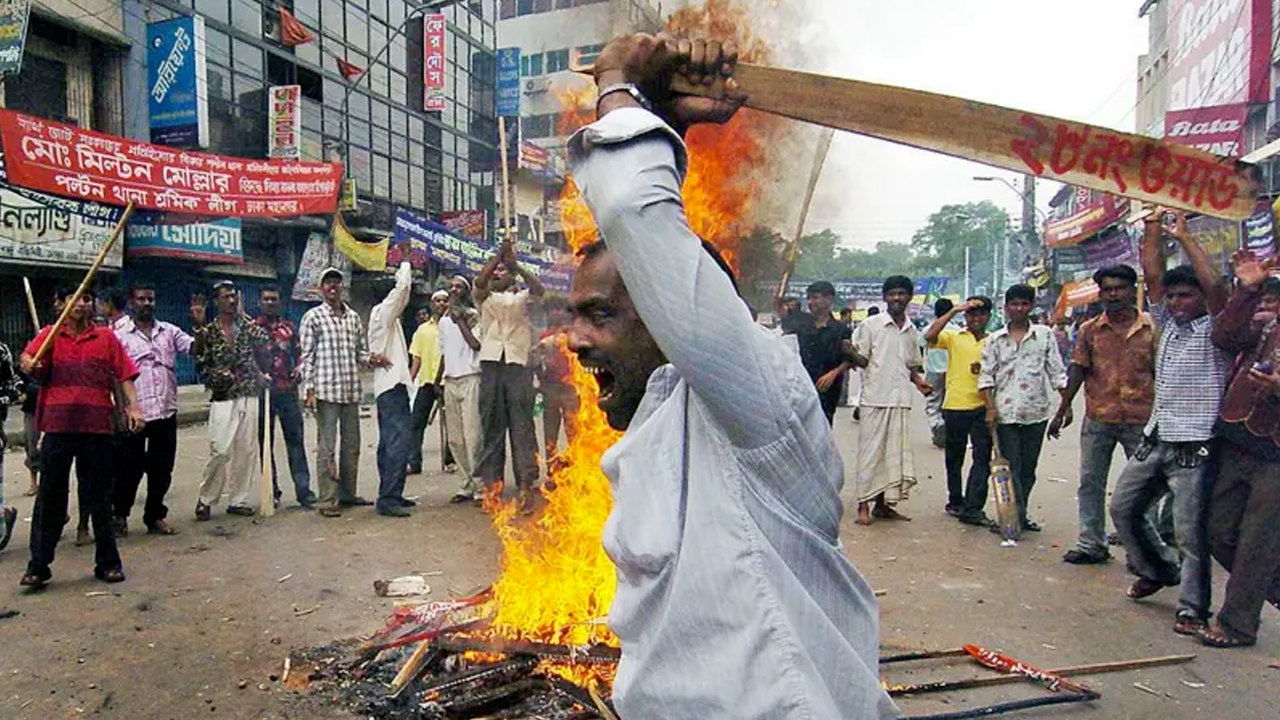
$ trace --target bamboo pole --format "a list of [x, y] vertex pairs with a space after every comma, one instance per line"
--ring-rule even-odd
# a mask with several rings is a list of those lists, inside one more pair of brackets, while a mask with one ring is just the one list
[[504, 228], [504, 238], [506, 242], [514, 242], [511, 232], [512, 214], [510, 191], [508, 146], [508, 138], [506, 128], [506, 117], [499, 117], [499, 139], [501, 158], [502, 209]]
[[108, 239], [101, 248], [97, 256], [89, 268], [78, 288], [67, 300], [62, 312], [51, 328], [33, 358], [33, 363], [38, 364], [56, 336], [69, 314], [89, 285], [110, 250], [122, 234], [134, 209], [134, 205], [131, 201], [125, 208], [121, 217]]
[[272, 517], [275, 513], [275, 504], [273, 476], [272, 470], [274, 430], [274, 423], [272, 418], [271, 395], [271, 389], [269, 385], [263, 391], [262, 419], [263, 427], [261, 458], [261, 470], [259, 487], [260, 503], [259, 514], [264, 517]]
[[[907, 685], [889, 686], [888, 691], [891, 696], [912, 695], [1026, 682], [1032, 679], [1024, 675], [1003, 674], [999, 675]], [[1195, 659], [1196, 655], [1188, 654], [1146, 658], [1072, 666], [1045, 671], [1060, 676], [1072, 676], [1097, 674], [1186, 663]]]
[[797, 258], [800, 244], [813, 196], [825, 162], [835, 131], [829, 128], [821, 133], [816, 149], [814, 161], [806, 191], [802, 204], [795, 233], [786, 251], [783, 273], [776, 297], [779, 300], [786, 295], [786, 289], [792, 275]]
[[38, 333], [41, 327], [33, 293], [29, 279], [25, 275], [22, 279], [27, 302], [28, 308], [35, 333]]

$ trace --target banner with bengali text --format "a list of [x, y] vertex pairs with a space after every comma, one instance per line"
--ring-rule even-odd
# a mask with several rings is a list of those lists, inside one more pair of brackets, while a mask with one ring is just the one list
[[225, 217], [268, 217], [335, 213], [342, 175], [341, 164], [247, 159], [184, 151], [129, 140], [0, 109], [0, 131], [8, 179], [14, 185], [84, 200], [120, 205], [134, 202], [137, 208]]
[[446, 98], [445, 86], [446, 70], [445, 46], [446, 20], [444, 14], [431, 14], [424, 16], [424, 48], [423, 67], [424, 89], [424, 112], [444, 111]]
[[141, 212], [132, 217], [126, 231], [126, 256], [130, 258], [157, 257], [179, 258], [205, 262], [239, 264], [244, 262], [242, 243], [242, 227], [240, 218], [219, 218], [213, 219], [148, 212]]

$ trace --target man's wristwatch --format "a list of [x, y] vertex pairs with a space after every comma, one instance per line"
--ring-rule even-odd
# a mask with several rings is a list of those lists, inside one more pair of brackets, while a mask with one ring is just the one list
[[597, 104], [608, 95], [617, 92], [623, 92], [629, 95], [646, 110], [652, 110], [652, 106], [650, 102], [644, 95], [638, 86], [633, 83], [616, 83], [604, 87], [598, 90]]

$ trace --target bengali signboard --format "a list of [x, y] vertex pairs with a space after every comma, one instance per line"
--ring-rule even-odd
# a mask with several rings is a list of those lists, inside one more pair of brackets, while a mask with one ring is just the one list
[[211, 219], [144, 212], [132, 216], [126, 232], [126, 256], [130, 258], [158, 257], [179, 258], [215, 263], [243, 263], [242, 234], [240, 218], [225, 218]]
[[301, 130], [301, 85], [296, 85], [270, 87], [268, 93], [268, 157], [277, 159], [297, 160], [301, 158], [300, 144]]
[[200, 15], [194, 15], [149, 24], [147, 31], [148, 82], [151, 142], [164, 145], [186, 147], [194, 146], [205, 147], [209, 145], [209, 124], [204, 21]]
[[1169, 89], [1169, 109], [1173, 111], [1245, 103], [1266, 103], [1271, 52], [1271, 3], [1264, 0], [1171, 0], [1168, 7], [1166, 32], [1169, 54], [1166, 79]]
[[448, 211], [440, 213], [440, 222], [451, 230], [467, 238], [479, 240], [485, 238], [487, 223], [487, 210], [460, 210], [458, 211]]
[[1248, 105], [1240, 103], [1231, 105], [1167, 112], [1165, 117], [1166, 139], [1179, 144], [1185, 145], [1226, 157], [1238, 158], [1244, 154], [1243, 149], [1244, 132], [1248, 114]]
[[8, 76], [17, 75], [21, 69], [29, 18], [30, 4], [29, 0], [0, 0], [0, 76]]
[[1068, 246], [1082, 242], [1125, 217], [1129, 209], [1129, 202], [1112, 194], [1082, 187], [1077, 187], [1057, 216], [1047, 221], [1044, 230], [1045, 245], [1051, 248]]
[[[0, 260], [22, 263], [79, 267], [90, 266], [121, 216], [121, 208], [57, 197], [0, 183]], [[122, 249], [118, 243], [105, 258], [104, 266], [120, 269], [122, 263]]]
[[334, 267], [343, 272], [344, 277], [343, 286], [349, 290], [354, 266], [348, 257], [336, 249], [328, 236], [320, 232], [311, 232], [308, 238], [296, 276], [291, 295], [292, 299], [303, 302], [319, 302], [323, 299], [319, 289], [322, 272], [329, 267]]
[[[842, 308], [851, 302], [859, 304], [879, 303], [883, 302], [883, 279], [843, 279], [830, 281], [836, 290], [836, 304]], [[945, 296], [951, 279], [944, 277], [926, 277], [915, 280], [914, 296], [927, 298]], [[808, 287], [816, 279], [802, 278], [792, 278], [787, 285], [787, 296], [804, 299]], [[772, 296], [776, 295], [779, 282], [763, 282], [760, 287]]]
[[497, 107], [497, 116], [502, 117], [519, 117], [521, 106], [520, 68], [521, 58], [521, 48], [502, 48], [497, 51], [496, 101]]
[[1114, 227], [1079, 245], [1084, 253], [1084, 262], [1087, 269], [1096, 270], [1105, 267], [1121, 264], [1132, 264], [1137, 260], [1130, 234], [1125, 227]]
[[445, 91], [446, 69], [445, 47], [446, 22], [444, 14], [431, 14], [424, 16], [424, 48], [423, 69], [424, 91], [424, 112], [444, 111], [446, 95]]
[[138, 208], [213, 216], [262, 217], [334, 213], [343, 170], [341, 164], [255, 160], [184, 151], [129, 140], [0, 109], [0, 133], [8, 179], [12, 184], [55, 194], [122, 205], [133, 201]]
[[547, 150], [535, 144], [529, 142], [525, 142], [520, 145], [518, 168], [527, 169], [537, 174], [547, 174], [550, 166], [550, 156]]

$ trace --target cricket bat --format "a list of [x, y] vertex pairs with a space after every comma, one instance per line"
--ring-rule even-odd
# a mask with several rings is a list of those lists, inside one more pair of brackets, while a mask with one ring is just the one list
[[1015, 542], [1020, 538], [1021, 530], [1017, 499], [1010, 465], [1000, 451], [996, 430], [992, 426], [990, 430], [993, 446], [993, 457], [990, 468], [989, 482], [991, 495], [995, 501], [998, 527], [1005, 542]]
[[1256, 166], [1163, 140], [941, 94], [778, 68], [739, 63], [734, 73], [732, 91], [723, 80], [709, 86], [695, 85], [677, 74], [670, 87], [678, 93], [722, 98], [730, 92], [746, 96], [745, 106], [756, 110], [876, 138], [1172, 208], [1238, 221], [1252, 214], [1261, 184]]

